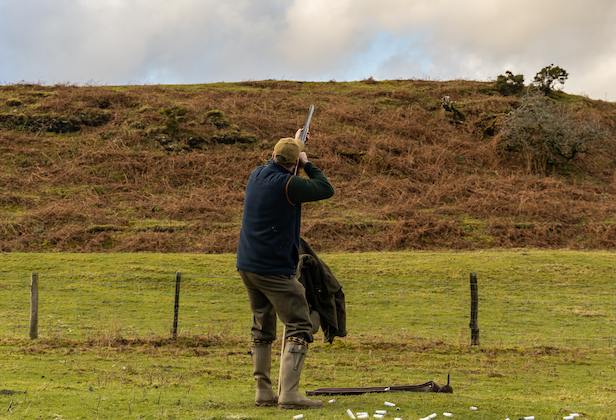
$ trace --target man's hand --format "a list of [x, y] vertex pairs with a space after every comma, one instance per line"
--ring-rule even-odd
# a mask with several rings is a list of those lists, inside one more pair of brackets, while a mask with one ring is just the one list
[[[296, 133], [294, 138], [296, 139], [300, 139], [300, 136], [303, 130], [303, 126], [302, 128], [298, 129]], [[310, 132], [308, 132], [306, 136], [306, 143], [309, 140], [310, 136]]]
[[299, 161], [299, 166], [303, 168], [308, 161], [307, 155], [305, 152], [301, 152], [299, 155], [298, 159]]

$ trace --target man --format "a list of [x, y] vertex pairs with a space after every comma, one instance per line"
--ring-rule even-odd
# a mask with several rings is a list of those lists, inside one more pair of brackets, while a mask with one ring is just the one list
[[[301, 203], [325, 199], [334, 195], [334, 189], [322, 171], [309, 161], [304, 150], [304, 143], [298, 139], [302, 129], [296, 131], [295, 138], [283, 138], [275, 145], [272, 157], [266, 164], [255, 169], [247, 182], [243, 216], [237, 254], [237, 268], [246, 288], [253, 314], [253, 323], [251, 331], [251, 350], [253, 362], [253, 374], [256, 381], [255, 405], [260, 406], [270, 406], [278, 404], [279, 408], [301, 409], [322, 407], [322, 401], [309, 399], [298, 392], [299, 382], [309, 343], [313, 342], [312, 327], [305, 292], [297, 277], [297, 266], [299, 259], [301, 213]], [[285, 346], [281, 359], [280, 397], [273, 391], [270, 378], [271, 364], [271, 345], [276, 337], [276, 315], [286, 326]], [[298, 167], [303, 168], [309, 179], [296, 176]]]

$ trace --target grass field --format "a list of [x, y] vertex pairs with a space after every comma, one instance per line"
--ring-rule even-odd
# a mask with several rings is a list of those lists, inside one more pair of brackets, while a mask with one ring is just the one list
[[[442, 386], [449, 372], [454, 394], [422, 394], [410, 393], [368, 394], [361, 396], [337, 396], [335, 403], [326, 403], [331, 397], [320, 397], [325, 403], [324, 409], [303, 412], [306, 419], [347, 419], [346, 409], [372, 412], [385, 408], [384, 401], [394, 402], [401, 410], [394, 415], [406, 419], [419, 419], [433, 413], [451, 412], [457, 419], [514, 419], [534, 415], [537, 420], [560, 418], [571, 410], [581, 413], [588, 419], [613, 419], [616, 412], [614, 349], [562, 348], [537, 347], [528, 349], [459, 346], [435, 342], [419, 344], [362, 343], [352, 340], [339, 340], [330, 345], [318, 342], [312, 345], [299, 390], [341, 386], [378, 386], [419, 384], [432, 379]], [[91, 342], [45, 340], [33, 343], [22, 340], [3, 340], [0, 346], [2, 365], [1, 389], [17, 393], [0, 395], [0, 417], [19, 419], [141, 419], [290, 419], [299, 412], [281, 411], [275, 408], [254, 408], [250, 356], [246, 354], [247, 342], [202, 338], [183, 338], [175, 344], [168, 341], [130, 342], [115, 340]], [[272, 373], [277, 378], [278, 355]], [[475, 405], [479, 410], [469, 411]]]
[[[588, 419], [606, 420], [616, 418], [615, 354], [614, 254], [609, 252], [515, 250], [511, 251], [332, 254], [320, 255], [342, 282], [347, 304], [348, 338], [337, 338], [332, 345], [324, 343], [320, 332], [311, 346], [300, 389], [418, 384], [431, 380], [443, 386], [449, 373], [454, 395], [402, 393], [336, 397], [322, 409], [303, 413], [306, 419], [347, 419], [346, 409], [374, 413], [386, 400], [396, 403], [401, 411], [389, 412], [386, 418], [420, 419], [434, 413], [450, 412], [458, 419], [517, 419], [527, 416], [552, 420], [576, 411]], [[250, 357], [247, 353], [250, 316], [241, 283], [234, 270], [234, 255], [138, 254], [29, 254], [1, 253], [0, 316], [5, 320], [0, 327], [0, 418], [29, 419], [146, 419], [290, 419], [299, 412], [254, 408]], [[40, 340], [27, 340], [29, 273], [39, 273], [41, 308]], [[469, 272], [478, 274], [480, 297], [479, 308], [480, 346], [469, 346]], [[183, 272], [178, 340], [170, 339], [175, 271]], [[279, 355], [275, 355], [273, 378], [277, 378]], [[139, 320], [139, 328], [127, 328]]]
[[[446, 342], [467, 343], [469, 338], [470, 294], [469, 273], [477, 273], [479, 285], [479, 318], [482, 343], [491, 345], [534, 346], [590, 345], [597, 347], [612, 347], [616, 341], [616, 282], [613, 275], [614, 255], [608, 252], [547, 251], [518, 250], [514, 251], [367, 253], [355, 254], [327, 254], [325, 259], [341, 282], [345, 293], [350, 336], [364, 340], [441, 340]], [[180, 333], [191, 335], [210, 334], [244, 338], [250, 314], [244, 288], [234, 268], [234, 255], [132, 254], [20, 254], [8, 253], [1, 256], [3, 279], [0, 289], [0, 299], [4, 304], [4, 322], [0, 327], [0, 335], [15, 338], [28, 338], [29, 296], [30, 272], [39, 274], [39, 330], [41, 338], [87, 339], [113, 334], [137, 338], [165, 335], [170, 331], [173, 314], [176, 270], [182, 273], [178, 328]]]

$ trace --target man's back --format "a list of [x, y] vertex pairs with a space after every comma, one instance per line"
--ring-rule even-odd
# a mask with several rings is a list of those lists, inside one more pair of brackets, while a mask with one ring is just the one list
[[237, 268], [259, 274], [295, 274], [299, 255], [298, 251], [301, 219], [301, 205], [294, 205], [287, 198], [287, 187], [292, 175], [280, 165], [270, 161], [267, 165], [255, 169], [248, 180], [237, 256]]

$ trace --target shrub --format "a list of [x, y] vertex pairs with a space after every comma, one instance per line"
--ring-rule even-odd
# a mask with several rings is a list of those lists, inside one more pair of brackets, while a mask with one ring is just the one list
[[8, 98], [6, 102], [7, 106], [12, 107], [17, 107], [22, 105], [22, 101], [20, 99], [16, 98]]
[[549, 94], [553, 89], [556, 83], [563, 85], [568, 77], [568, 74], [565, 70], [552, 64], [549, 66], [545, 67], [539, 72], [538, 72], [534, 78], [533, 85], [537, 86], [545, 95], [549, 95]]
[[521, 92], [524, 88], [524, 76], [521, 74], [515, 75], [510, 71], [506, 71], [506, 75], [499, 75], [496, 80], [494, 88], [500, 93], [505, 96], [515, 95]]
[[529, 169], [533, 172], [544, 173], [548, 170], [561, 168], [579, 154], [588, 152], [593, 144], [606, 136], [605, 130], [594, 120], [583, 121], [574, 117], [569, 109], [546, 96], [533, 92], [528, 92], [524, 98], [520, 107], [508, 114], [503, 125], [501, 138], [507, 151], [520, 151]]

